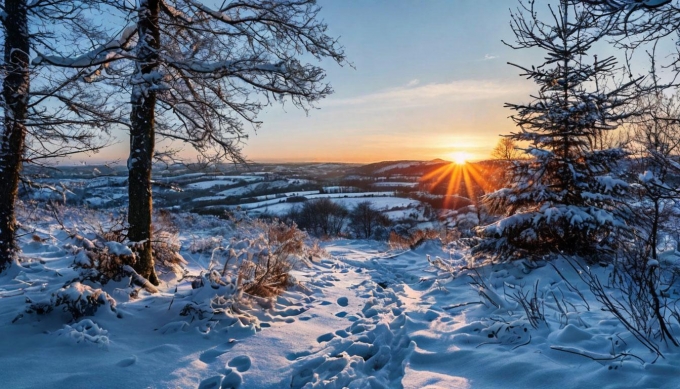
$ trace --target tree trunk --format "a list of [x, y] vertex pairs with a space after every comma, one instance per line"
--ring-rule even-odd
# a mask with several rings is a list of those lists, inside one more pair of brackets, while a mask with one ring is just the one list
[[141, 40], [137, 56], [137, 69], [131, 99], [130, 155], [128, 160], [129, 182], [128, 239], [132, 242], [140, 242], [137, 248], [137, 261], [134, 268], [138, 273], [155, 285], [159, 283], [155, 272], [153, 255], [151, 247], [152, 233], [152, 190], [151, 183], [152, 161], [155, 143], [154, 134], [156, 96], [155, 85], [158, 80], [158, 51], [160, 44], [160, 33], [158, 25], [160, 0], [141, 0], [139, 10], [138, 33]]
[[4, 122], [4, 128], [0, 134], [0, 273], [11, 264], [17, 250], [16, 241], [15, 202], [18, 190], [19, 175], [21, 170], [26, 130], [27, 109], [30, 80], [28, 65], [29, 61], [29, 37], [26, 0], [5, 0], [4, 9], [5, 16], [3, 22], [5, 33], [3, 94], [5, 115]]
[[657, 245], [658, 227], [660, 215], [660, 204], [659, 206], [660, 199], [656, 198], [654, 201], [654, 210], [652, 227], [651, 236], [651, 243], [652, 257], [655, 261], [657, 258]]

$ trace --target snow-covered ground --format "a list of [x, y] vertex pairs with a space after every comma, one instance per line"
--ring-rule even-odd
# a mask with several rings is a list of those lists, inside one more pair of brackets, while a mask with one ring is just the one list
[[419, 183], [417, 182], [378, 182], [371, 185], [374, 187], [408, 187], [413, 188], [418, 187]]
[[[419, 201], [407, 198], [393, 197], [393, 192], [363, 192], [359, 193], [327, 194], [318, 194], [304, 195], [308, 199], [329, 198], [334, 202], [340, 204], [349, 209], [353, 208], [358, 204], [364, 202], [369, 202], [375, 210], [383, 211], [391, 220], [400, 220], [406, 217], [412, 213], [420, 214], [420, 211], [416, 211], [415, 207], [423, 205]], [[238, 208], [249, 210], [255, 213], [266, 213], [278, 216], [283, 216], [289, 212], [294, 206], [300, 206], [300, 203], [286, 202], [286, 198], [276, 198], [274, 199], [237, 205], [229, 208]]]
[[[71, 266], [78, 258], [69, 247], [75, 241], [55, 225], [42, 224], [36, 227], [36, 238], [22, 237], [23, 261], [0, 277], [0, 386], [8, 388], [368, 388], [616, 388], [624, 387], [675, 388], [680, 374], [680, 352], [662, 345], [663, 359], [650, 354], [610, 313], [605, 312], [564, 258], [550, 264], [522, 261], [496, 265], [473, 265], [466, 249], [444, 246], [438, 241], [430, 241], [413, 250], [391, 249], [384, 243], [360, 240], [331, 240], [321, 244], [328, 254], [310, 266], [295, 270], [296, 285], [272, 301], [244, 298], [219, 320], [192, 314], [182, 315], [184, 306], [225, 292], [224, 285], [192, 289], [191, 280], [164, 274], [159, 294], [151, 295], [142, 290], [132, 298], [125, 283], [107, 283], [106, 290], [116, 301], [115, 312], [102, 306], [95, 315], [74, 321], [56, 310], [44, 316], [25, 312], [28, 304], [47, 299], [77, 273]], [[211, 238], [227, 242], [237, 231], [220, 220], [207, 217], [189, 220], [179, 233], [188, 275], [196, 275], [207, 269], [214, 255], [191, 251], [198, 240]], [[532, 293], [535, 286], [544, 318], [530, 320], [522, 306], [512, 299], [520, 293]], [[597, 266], [591, 272], [606, 280], [608, 268]], [[680, 333], [676, 322], [672, 331]]]

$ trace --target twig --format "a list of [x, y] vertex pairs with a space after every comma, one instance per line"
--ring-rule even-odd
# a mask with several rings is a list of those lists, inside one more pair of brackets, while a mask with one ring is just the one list
[[526, 342], [522, 344], [520, 344], [512, 348], [512, 350], [514, 350], [520, 347], [527, 345], [531, 342], [532, 338], [530, 334], [529, 336], [529, 340]]
[[480, 301], [478, 302], [467, 302], [444, 307], [442, 309], [446, 310], [459, 308], [464, 306], [473, 305], [484, 305], [484, 303]]
[[644, 365], [644, 360], [637, 356], [633, 354], [627, 353], [621, 353], [607, 357], [596, 357], [580, 351], [574, 349], [559, 347], [561, 346], [551, 346], [550, 348], [554, 350], [559, 351], [565, 352], [586, 357], [594, 361], [601, 361], [618, 360], [623, 358], [630, 357], [637, 359], [640, 363]]

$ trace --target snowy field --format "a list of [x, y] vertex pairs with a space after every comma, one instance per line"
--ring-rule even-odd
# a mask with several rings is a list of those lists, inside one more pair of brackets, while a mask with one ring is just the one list
[[[415, 207], [422, 205], [422, 203], [416, 200], [405, 198], [393, 197], [392, 192], [374, 192], [367, 192], [365, 193], [329, 194], [308, 195], [304, 196], [309, 199], [329, 198], [334, 202], [340, 204], [349, 209], [353, 208], [358, 204], [364, 202], [369, 202], [374, 209], [384, 212], [390, 219], [395, 220], [402, 219], [415, 211]], [[238, 207], [257, 213], [266, 213], [278, 216], [286, 215], [294, 206], [300, 206], [300, 203], [285, 202], [285, 199], [279, 198], [275, 199], [239, 205]]]
[[414, 188], [418, 187], [419, 183], [415, 182], [378, 182], [371, 185], [374, 187], [403, 187]]
[[[293, 272], [298, 284], [274, 300], [243, 297], [219, 318], [184, 313], [187, 306], [231, 293], [228, 285], [193, 289], [188, 275], [197, 275], [209, 268], [215, 253], [191, 251], [197, 241], [209, 239], [227, 242], [240, 232], [216, 218], [191, 216], [179, 235], [187, 268], [182, 278], [166, 271], [158, 293], [153, 295], [141, 290], [132, 298], [125, 282], [109, 282], [104, 289], [115, 301], [115, 311], [101, 307], [95, 315], [72, 320], [59, 310], [43, 315], [27, 312], [27, 307], [59, 293], [65, 282], [77, 275], [72, 263], [83, 260], [72, 249], [77, 242], [54, 224], [39, 224], [35, 234], [42, 239], [22, 237], [23, 263], [0, 277], [0, 339], [2, 362], [0, 381], [5, 388], [400, 388], [644, 388], [675, 388], [680, 371], [680, 355], [677, 349], [662, 348], [663, 358], [652, 355], [597, 301], [564, 258], [553, 263], [520, 261], [498, 265], [476, 265], [469, 262], [468, 251], [430, 241], [413, 250], [392, 250], [384, 243], [372, 241], [331, 240], [323, 243], [326, 254], [307, 267], [303, 266]], [[541, 318], [530, 317], [514, 297], [520, 293], [537, 294], [541, 304]], [[608, 268], [595, 266], [591, 272], [606, 280]], [[672, 252], [665, 257], [678, 260]]]

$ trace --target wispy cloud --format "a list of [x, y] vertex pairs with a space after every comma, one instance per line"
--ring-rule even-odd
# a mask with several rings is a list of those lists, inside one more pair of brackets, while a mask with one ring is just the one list
[[416, 78], [408, 82], [406, 86], [409, 87], [413, 87], [419, 84], [420, 84], [420, 80]]
[[377, 108], [386, 108], [431, 105], [437, 103], [444, 103], [493, 99], [516, 95], [526, 88], [526, 85], [520, 85], [510, 82], [501, 82], [489, 80], [460, 80], [447, 83], [433, 83], [421, 85], [411, 82], [406, 86], [350, 98], [336, 99], [331, 98], [322, 104], [327, 107], [335, 107], [358, 106]]
[[484, 59], [485, 60], [491, 60], [499, 58], [497, 55], [487, 54], [485, 54]]

